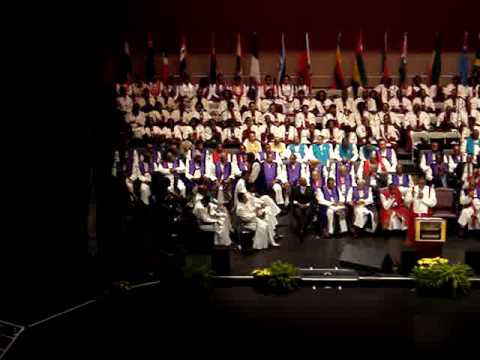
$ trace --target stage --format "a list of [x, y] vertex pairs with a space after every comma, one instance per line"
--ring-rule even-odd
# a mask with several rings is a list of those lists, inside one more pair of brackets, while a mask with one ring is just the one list
[[[367, 233], [358, 238], [354, 238], [349, 233], [337, 238], [317, 238], [313, 231], [307, 234], [302, 243], [299, 238], [293, 231], [296, 221], [290, 213], [279, 218], [278, 234], [285, 236], [278, 242], [282, 245], [277, 248], [270, 248], [266, 250], [256, 251], [248, 255], [244, 255], [238, 251], [231, 251], [231, 275], [245, 275], [255, 268], [269, 265], [276, 260], [280, 260], [288, 262], [299, 267], [306, 268], [310, 267], [319, 268], [347, 267], [370, 272], [382, 273], [382, 265], [387, 255], [401, 261], [401, 251], [413, 253], [414, 249], [403, 246], [404, 234], [399, 232], [392, 233], [379, 231], [373, 235]], [[443, 247], [443, 256], [447, 258], [454, 263], [465, 263], [465, 250], [480, 250], [480, 242], [477, 234], [471, 233], [467, 238], [459, 238], [453, 234], [447, 235], [447, 240]]]

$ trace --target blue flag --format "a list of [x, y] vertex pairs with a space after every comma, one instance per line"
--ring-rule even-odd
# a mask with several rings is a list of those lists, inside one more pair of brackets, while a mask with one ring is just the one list
[[469, 62], [467, 54], [468, 50], [468, 44], [467, 46], [468, 38], [468, 32], [464, 32], [464, 39], [462, 49], [459, 56], [458, 63], [458, 75], [460, 79], [461, 84], [466, 85], [467, 85], [468, 80]]

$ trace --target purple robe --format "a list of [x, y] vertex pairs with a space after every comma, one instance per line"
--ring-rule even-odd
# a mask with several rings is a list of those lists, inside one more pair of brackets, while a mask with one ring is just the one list
[[[428, 150], [425, 154], [426, 159], [426, 163], [429, 167], [435, 160], [435, 158], [432, 150]], [[438, 153], [440, 154], [442, 159], [443, 159], [443, 156], [441, 152], [439, 151]]]
[[[385, 150], [386, 150], [386, 156], [385, 156], [390, 163], [391, 165], [392, 161], [392, 149], [387, 147]], [[379, 148], [377, 151], [377, 158], [380, 159], [384, 156], [381, 155], [381, 151]]]
[[245, 164], [245, 156], [242, 156], [244, 155], [238, 153], [237, 155], [236, 153], [237, 159], [237, 164], [240, 171], [242, 171], [242, 172], [247, 170], [247, 168]]
[[326, 186], [322, 188], [322, 190], [325, 200], [329, 201], [338, 202], [339, 202], [339, 192], [337, 187], [331, 190]]
[[277, 163], [273, 162], [270, 165], [268, 162], [264, 162], [262, 165], [265, 179], [265, 183], [269, 189], [272, 185], [273, 181], [276, 179], [277, 175]]
[[222, 172], [221, 166], [221, 162], [218, 162], [215, 166], [215, 170], [216, 178], [219, 180], [226, 180], [230, 177], [231, 173], [231, 164], [227, 162], [228, 163], [223, 164], [223, 170]]
[[[189, 174], [193, 176], [193, 173], [194, 175], [196, 169], [196, 165], [195, 161], [190, 161], [189, 168]], [[201, 176], [202, 178], [205, 174], [205, 160], [203, 157], [200, 161], [200, 170]]]
[[[267, 152], [263, 151], [261, 153], [260, 151], [259, 158], [260, 156], [260, 161], [265, 161], [267, 157]], [[276, 152], [272, 151], [269, 153], [272, 153], [273, 159], [276, 160], [277, 156]]]
[[[357, 187], [353, 187], [352, 190], [352, 200], [355, 201], [359, 201], [360, 199], [360, 196], [359, 191]], [[369, 197], [369, 191], [370, 191], [368, 186], [367, 186], [364, 188], [364, 192], [362, 197], [361, 197], [364, 201], [365, 200]]]
[[395, 174], [393, 174], [392, 177], [392, 182], [395, 186], [399, 187], [397, 186], [409, 187], [410, 185], [410, 180], [408, 174], [402, 174], [401, 183], [400, 180], [399, 175]]
[[297, 162], [296, 161], [293, 167], [290, 163], [287, 166], [287, 174], [288, 182], [292, 185], [297, 185], [299, 180], [301, 176], [301, 164]]
[[145, 166], [146, 163], [142, 161], [143, 162], [139, 162], [139, 169], [141, 174], [144, 175], [147, 173], [150, 173], [150, 168], [147, 170]]

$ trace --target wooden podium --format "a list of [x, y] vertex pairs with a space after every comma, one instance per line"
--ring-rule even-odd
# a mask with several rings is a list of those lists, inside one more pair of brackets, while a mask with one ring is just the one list
[[442, 256], [442, 251], [443, 245], [446, 241], [446, 236], [447, 224], [446, 220], [442, 218], [431, 217], [429, 218], [415, 218], [415, 235], [417, 258], [433, 257]]

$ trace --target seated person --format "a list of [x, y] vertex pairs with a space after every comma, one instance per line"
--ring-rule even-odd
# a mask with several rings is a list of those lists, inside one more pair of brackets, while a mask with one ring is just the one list
[[414, 226], [410, 210], [405, 204], [400, 190], [392, 183], [380, 193], [381, 208], [380, 209], [380, 219], [383, 229], [388, 230], [407, 230], [414, 231]]
[[293, 101], [293, 108], [294, 112], [298, 112], [302, 111], [303, 113], [303, 107], [306, 106], [309, 112], [312, 107], [310, 102], [305, 96], [305, 91], [301, 90], [299, 90], [297, 94], [297, 96]]
[[304, 235], [310, 223], [312, 216], [312, 206], [314, 202], [314, 194], [310, 186], [308, 186], [307, 181], [305, 177], [300, 177], [295, 185], [293, 185], [291, 196], [293, 215], [297, 222], [296, 231], [300, 237], [300, 241], [303, 241]]
[[295, 127], [291, 122], [290, 118], [286, 117], [284, 124], [284, 136], [283, 140], [286, 145], [287, 145], [294, 142], [296, 137], [298, 136], [298, 131]]
[[461, 191], [460, 199], [460, 203], [463, 207], [460, 214], [458, 221], [461, 228], [461, 236], [465, 235], [465, 230], [480, 229], [480, 185], [473, 182], [471, 182], [468, 188]]
[[446, 186], [446, 178], [448, 171], [448, 161], [446, 157], [440, 149], [438, 142], [432, 142], [431, 146], [431, 150], [428, 150], [422, 155], [420, 163], [420, 167], [424, 173], [427, 181], [431, 182], [435, 179], [435, 183], [440, 186]]
[[479, 136], [480, 132], [478, 129], [474, 129], [473, 132], [470, 137], [466, 138], [462, 143], [462, 148], [461, 146], [462, 151], [466, 153], [468, 155], [472, 156], [474, 163], [478, 163], [478, 159], [480, 152], [480, 141]]
[[249, 117], [251, 118], [254, 125], [261, 125], [263, 122], [263, 116], [261, 112], [257, 110], [257, 105], [255, 101], [250, 101], [248, 107], [249, 107], [247, 111], [245, 111], [242, 115], [243, 122], [245, 122], [246, 118]]
[[243, 144], [245, 147], [247, 153], [251, 153], [256, 154], [260, 153], [262, 148], [261, 143], [257, 140], [255, 132], [251, 131], [249, 135], [247, 140], [245, 140]]
[[348, 139], [344, 139], [341, 143], [336, 146], [334, 157], [337, 161], [344, 162], [348, 162], [353, 163], [357, 161], [359, 156], [358, 153], [357, 146], [352, 144], [348, 142]]
[[221, 114], [221, 119], [224, 123], [225, 121], [233, 119], [235, 124], [241, 124], [241, 116], [239, 112], [235, 107], [235, 106], [234, 102], [230, 101], [227, 103], [227, 107]]
[[215, 120], [211, 119], [208, 125], [204, 127], [204, 140], [206, 145], [213, 146], [217, 146], [222, 140], [222, 129], [218, 126], [216, 125]]
[[194, 205], [193, 212], [198, 224], [200, 231], [214, 232], [214, 244], [217, 246], [231, 246], [230, 231], [232, 230], [230, 222], [226, 212], [219, 212], [215, 210], [216, 205], [212, 204], [209, 197], [204, 194], [198, 198]]
[[383, 173], [387, 173], [394, 172], [396, 168], [397, 164], [397, 158], [395, 150], [391, 147], [387, 147], [387, 142], [383, 139], [379, 141], [379, 148], [377, 152], [378, 153], [377, 158], [378, 158], [380, 171]]
[[275, 152], [274, 153], [279, 155], [279, 157], [282, 157], [282, 154], [285, 152], [286, 148], [285, 143], [281, 141], [283, 139], [279, 137], [275, 137], [273, 141], [269, 144], [270, 146], [271, 151]]
[[440, 113], [437, 117], [436, 126], [439, 130], [444, 131], [450, 131], [453, 129], [457, 129], [459, 128], [461, 124], [459, 124], [458, 119], [457, 113], [453, 111], [454, 110], [450, 107], [446, 107], [445, 111]]
[[417, 94], [417, 96], [413, 99], [412, 104], [414, 105], [418, 104], [421, 106], [421, 110], [427, 112], [431, 113], [435, 112], [435, 106], [433, 101], [431, 97], [427, 95], [427, 94], [426, 90], [422, 88]]
[[359, 232], [366, 227], [368, 221], [370, 221], [370, 226], [365, 230], [371, 233], [375, 232], [377, 226], [378, 220], [377, 210], [376, 209], [373, 198], [373, 191], [366, 183], [364, 179], [357, 179], [357, 186], [351, 187], [347, 194], [347, 202], [353, 209], [353, 230], [354, 237], [358, 237]]
[[376, 153], [378, 149], [378, 146], [375, 144], [370, 143], [372, 142], [367, 142], [366, 144], [361, 146], [359, 152], [359, 157], [361, 161], [365, 161], [369, 159], [370, 158], [372, 153]]
[[303, 144], [313, 144], [316, 140], [321, 134], [320, 130], [316, 129], [316, 125], [314, 124], [310, 124], [308, 128], [305, 128], [301, 130], [301, 137], [300, 142]]
[[317, 201], [320, 206], [320, 217], [323, 224], [327, 224], [327, 227], [325, 236], [329, 237], [335, 233], [334, 221], [337, 216], [339, 223], [339, 227], [340, 233], [344, 233], [348, 231], [346, 216], [345, 197], [341, 191], [336, 186], [335, 179], [329, 178], [327, 182], [327, 186], [325, 186], [319, 191], [317, 191], [316, 196]]
[[391, 118], [389, 114], [385, 114], [383, 118], [383, 123], [380, 127], [379, 138], [378, 136], [377, 141], [384, 140], [388, 143], [392, 145], [396, 144], [398, 142], [400, 138], [400, 134], [398, 130], [392, 123]]
[[332, 144], [328, 142], [324, 142], [324, 137], [321, 135], [319, 135], [309, 149], [309, 153], [307, 154], [307, 158], [310, 162], [314, 161], [318, 161], [329, 168], [331, 164], [335, 159], [335, 155], [334, 148]]
[[261, 138], [260, 133], [259, 127], [256, 125], [254, 125], [252, 120], [250, 117], [246, 117], [244, 121], [244, 123], [241, 127], [242, 135], [242, 144], [248, 137], [250, 132], [254, 132], [256, 134], [256, 138], [259, 139]]
[[283, 195], [282, 178], [282, 165], [274, 161], [272, 152], [266, 154], [266, 159], [261, 164], [260, 173], [257, 179], [256, 186], [257, 192], [262, 195], [268, 195], [273, 193], [273, 197], [277, 205], [285, 205], [285, 200]]
[[260, 205], [255, 201], [254, 196], [246, 192], [239, 192], [237, 196], [238, 200], [236, 207], [236, 215], [246, 229], [254, 231], [255, 233], [253, 240], [253, 248], [258, 250], [267, 248], [271, 245], [276, 247], [280, 245], [274, 240], [275, 234], [273, 224], [268, 219], [264, 205]]
[[146, 154], [139, 154], [138, 166], [133, 166], [131, 175], [126, 179], [128, 189], [130, 193], [134, 194], [134, 183], [137, 179], [138, 192], [140, 196], [140, 200], [146, 205], [149, 205], [149, 202], [151, 193], [150, 188], [151, 178], [151, 174], [154, 170], [150, 164], [150, 157]]
[[402, 195], [403, 196], [405, 195], [407, 191], [411, 190], [411, 189], [414, 185], [411, 175], [405, 173], [401, 164], [398, 164], [396, 168], [396, 172], [388, 175], [388, 185], [392, 184], [397, 188], [398, 188]]
[[232, 154], [233, 161], [232, 159], [233, 170], [234, 176], [240, 176], [242, 172], [247, 170], [247, 154], [245, 146], [242, 143], [239, 150], [236, 154]]
[[211, 164], [210, 167], [209, 177], [215, 185], [214, 187], [214, 191], [217, 195], [217, 199], [219, 204], [224, 204], [229, 203], [231, 199], [232, 190], [232, 185], [234, 176], [231, 162], [227, 160], [227, 153], [221, 153], [219, 161]]
[[190, 191], [202, 179], [207, 176], [207, 171], [208, 167], [207, 164], [206, 157], [199, 153], [195, 153], [192, 160], [190, 158], [187, 162], [185, 177], [187, 181], [187, 187]]
[[337, 144], [341, 143], [344, 138], [344, 132], [337, 127], [336, 124], [336, 120], [331, 119], [327, 121], [326, 126], [321, 132], [321, 134], [324, 138], [327, 141], [334, 145]]
[[293, 153], [301, 163], [308, 161], [309, 147], [307, 144], [301, 143], [300, 144], [299, 137], [295, 136], [294, 140], [292, 143], [288, 144], [284, 153], [283, 154], [283, 158], [286, 159], [290, 158], [290, 157]]
[[186, 198], [186, 188], [184, 182], [179, 178], [185, 174], [185, 166], [182, 160], [175, 157], [172, 152], [169, 151], [160, 163], [154, 170], [156, 172], [158, 171], [168, 179], [170, 183], [168, 190], [173, 193], [178, 191], [179, 194], [184, 198]]
[[228, 119], [226, 122], [226, 126], [224, 130], [223, 128], [222, 135], [222, 141], [224, 144], [233, 145], [239, 145], [241, 142], [242, 136], [242, 132], [240, 128], [241, 127], [238, 127], [233, 119]]

